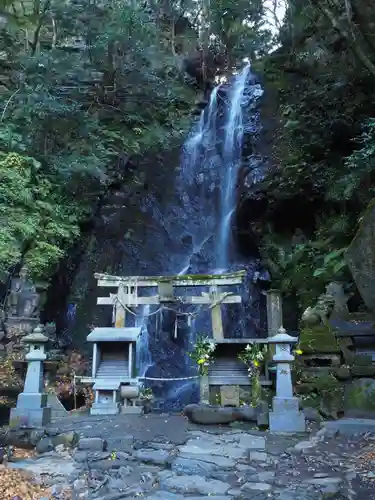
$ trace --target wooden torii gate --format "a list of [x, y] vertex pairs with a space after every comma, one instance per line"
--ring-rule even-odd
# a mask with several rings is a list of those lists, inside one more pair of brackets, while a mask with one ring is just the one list
[[[211, 310], [212, 328], [214, 341], [224, 341], [221, 304], [228, 304], [241, 303], [241, 296], [230, 292], [221, 292], [219, 287], [242, 285], [247, 271], [236, 272], [218, 275], [192, 275], [170, 276], [134, 276], [122, 277], [96, 273], [94, 278], [98, 280], [98, 287], [106, 287], [117, 288], [117, 293], [104, 297], [97, 298], [97, 305], [112, 305], [115, 309], [115, 327], [126, 327], [126, 310], [124, 306], [132, 308], [142, 305], [160, 305], [168, 303], [208, 305]], [[195, 296], [174, 296], [174, 288], [191, 287], [192, 286], [208, 287], [208, 291]], [[139, 296], [139, 289], [144, 287], [158, 287], [158, 295]]]

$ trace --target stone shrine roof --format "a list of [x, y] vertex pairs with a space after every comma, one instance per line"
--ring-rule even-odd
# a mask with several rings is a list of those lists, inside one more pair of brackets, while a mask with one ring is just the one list
[[44, 335], [42, 333], [36, 332], [37, 333], [32, 333], [22, 338], [22, 342], [27, 344], [31, 343], [29, 344], [36, 343], [34, 344], [41, 343], [47, 343], [49, 339]]
[[135, 342], [139, 336], [141, 332], [141, 328], [139, 327], [126, 328], [106, 327], [97, 327], [88, 335], [87, 340], [89, 342]]

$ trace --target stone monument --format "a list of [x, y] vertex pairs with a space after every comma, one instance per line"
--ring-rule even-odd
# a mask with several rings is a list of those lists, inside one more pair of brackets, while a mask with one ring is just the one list
[[269, 426], [271, 432], [283, 432], [287, 433], [302, 432], [306, 432], [306, 424], [304, 416], [299, 407], [299, 399], [293, 395], [293, 391], [291, 371], [291, 364], [295, 359], [291, 352], [291, 345], [297, 343], [298, 339], [288, 335], [283, 327], [281, 327], [278, 334], [268, 340], [270, 344], [276, 345], [276, 353], [273, 357], [276, 367], [276, 395], [273, 399], [272, 406], [273, 410], [269, 415]]
[[6, 304], [6, 318], [5, 323], [6, 331], [12, 335], [12, 330], [16, 330], [29, 335], [39, 323], [40, 303], [40, 295], [37, 291], [36, 287], [32, 281], [28, 278], [28, 271], [25, 266], [21, 268], [18, 276], [12, 278], [8, 298]]
[[271, 289], [266, 293], [267, 301], [267, 316], [268, 338], [276, 335], [283, 324], [282, 299], [281, 292], [276, 289]]
[[10, 419], [10, 426], [23, 425], [31, 427], [47, 425], [51, 419], [51, 408], [47, 406], [47, 395], [44, 391], [43, 374], [43, 363], [46, 359], [45, 346], [48, 341], [47, 337], [43, 335], [43, 328], [38, 326], [33, 333], [23, 338], [23, 342], [27, 345], [29, 351], [25, 358], [28, 364], [27, 369], [23, 392], [19, 394], [16, 408], [11, 410]]

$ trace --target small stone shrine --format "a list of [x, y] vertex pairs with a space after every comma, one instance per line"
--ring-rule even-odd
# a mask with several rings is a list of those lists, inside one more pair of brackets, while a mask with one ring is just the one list
[[[135, 377], [135, 365], [136, 343], [140, 333], [141, 328], [96, 328], [87, 336], [87, 341], [93, 343], [92, 378], [95, 397], [91, 410], [91, 414], [96, 415], [103, 415], [118, 414], [120, 410], [121, 397], [125, 400], [122, 412], [140, 412], [140, 408], [135, 407], [135, 399], [139, 394], [138, 381]], [[132, 404], [128, 407], [128, 400], [132, 400]]]
[[47, 337], [43, 335], [41, 327], [37, 327], [33, 333], [23, 338], [23, 342], [28, 346], [28, 352], [25, 358], [28, 364], [27, 369], [23, 392], [19, 394], [17, 401], [17, 406], [11, 410], [10, 419], [10, 425], [45, 426], [51, 421], [51, 408], [47, 406], [47, 395], [44, 391], [43, 372], [43, 363], [46, 359], [45, 346], [48, 341]]

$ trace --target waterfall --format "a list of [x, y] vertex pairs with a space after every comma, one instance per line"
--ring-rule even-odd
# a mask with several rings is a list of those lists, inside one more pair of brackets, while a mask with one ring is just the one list
[[[254, 82], [250, 66], [248, 65], [227, 83], [220, 84], [212, 91], [209, 102], [182, 147], [181, 158], [175, 183], [175, 201], [166, 207], [151, 193], [145, 201], [144, 212], [148, 211], [161, 228], [159, 245], [151, 238], [143, 243], [158, 252], [163, 244], [161, 267], [153, 270], [153, 274], [171, 275], [184, 274], [203, 274], [225, 272], [236, 264], [231, 238], [232, 221], [236, 208], [236, 193], [239, 169], [242, 161], [244, 134], [255, 135], [260, 128], [259, 114], [256, 110], [257, 102], [263, 91], [258, 83]], [[208, 332], [210, 321], [209, 312], [193, 321], [190, 328], [179, 335], [177, 339], [173, 337], [171, 319], [156, 311], [156, 307], [147, 306], [137, 320], [137, 325], [143, 328], [137, 347], [138, 376], [169, 378], [195, 375], [185, 351], [199, 333]], [[181, 382], [167, 382], [154, 386], [164, 409], [177, 409], [194, 399], [194, 379]]]
[[226, 121], [225, 136], [223, 141], [222, 160], [222, 173], [221, 200], [220, 212], [218, 224], [217, 255], [217, 265], [221, 271], [227, 270], [229, 263], [229, 246], [232, 214], [235, 212], [236, 200], [235, 192], [236, 192], [238, 170], [240, 166], [244, 132], [243, 117], [243, 107], [247, 102], [244, 96], [250, 73], [250, 65], [247, 65], [243, 71], [235, 78], [233, 84], [229, 97], [230, 104], [227, 112]]
[[150, 348], [149, 343], [149, 337], [147, 329], [149, 314], [150, 314], [151, 306], [149, 305], [143, 305], [142, 308], [141, 314], [136, 316], [135, 326], [141, 328], [140, 336], [137, 342], [136, 351], [136, 358], [137, 376], [142, 377], [146, 375], [147, 371], [152, 365], [152, 360]]

